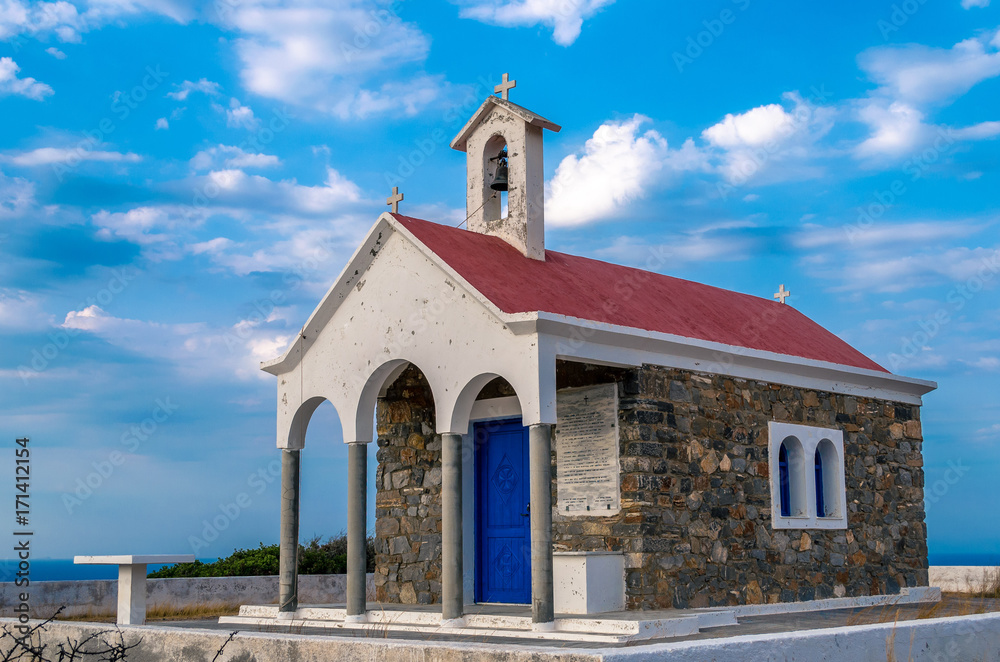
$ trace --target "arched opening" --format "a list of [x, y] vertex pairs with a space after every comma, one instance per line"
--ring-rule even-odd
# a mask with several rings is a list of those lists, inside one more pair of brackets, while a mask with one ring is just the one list
[[424, 373], [415, 364], [407, 363], [388, 375], [387, 382], [381, 386], [374, 412], [377, 441], [375, 484], [376, 489], [375, 510], [376, 600], [380, 602], [411, 604], [430, 604], [440, 602], [441, 563], [441, 442], [435, 427], [436, 410], [433, 392]]
[[814, 462], [817, 513], [817, 517], [840, 517], [840, 502], [838, 491], [838, 476], [840, 472], [840, 458], [832, 441], [828, 439], [822, 439], [816, 447]]
[[493, 136], [486, 142], [483, 155], [484, 163], [483, 171], [485, 180], [484, 185], [485, 191], [483, 213], [483, 219], [488, 223], [506, 218], [508, 214], [508, 185], [503, 184], [509, 176], [509, 158], [506, 139], [498, 134]]
[[779, 487], [778, 491], [779, 505], [779, 512], [782, 517], [797, 517], [806, 515], [804, 460], [802, 445], [796, 437], [791, 436], [784, 439], [779, 447], [778, 456]]

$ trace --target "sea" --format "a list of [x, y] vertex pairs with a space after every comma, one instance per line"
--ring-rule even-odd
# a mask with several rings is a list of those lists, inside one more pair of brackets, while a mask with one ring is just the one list
[[[31, 581], [93, 580], [100, 579], [118, 579], [118, 565], [75, 565], [72, 559], [31, 559], [30, 564], [29, 575]], [[0, 582], [7, 582], [14, 581], [18, 568], [19, 560], [0, 560]], [[165, 564], [149, 564], [147, 570], [150, 572], [162, 568]], [[217, 557], [199, 559], [207, 563], [216, 562]]]

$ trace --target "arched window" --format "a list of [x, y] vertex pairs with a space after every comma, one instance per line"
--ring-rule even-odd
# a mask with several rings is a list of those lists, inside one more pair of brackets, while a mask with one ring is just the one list
[[780, 512], [783, 517], [787, 517], [791, 516], [788, 459], [787, 446], [783, 443], [780, 448], [779, 453], [779, 484], [780, 506]]
[[779, 448], [778, 457], [779, 489], [779, 512], [782, 517], [795, 517], [805, 515], [806, 509], [803, 452], [801, 443], [795, 436], [790, 436], [783, 440]]
[[817, 516], [824, 517], [827, 515], [825, 503], [823, 467], [822, 454], [819, 448], [817, 447], [814, 458], [816, 497]]
[[843, 431], [812, 426], [773, 421], [768, 424], [768, 453], [770, 460], [771, 524], [774, 529], [847, 529], [847, 519], [846, 482]]
[[507, 143], [503, 135], [498, 134], [491, 137], [485, 145], [483, 156], [485, 181], [483, 215], [484, 220], [489, 221], [501, 220], [507, 216], [508, 212], [509, 166]]
[[841, 474], [840, 467], [840, 458], [835, 446], [831, 440], [824, 438], [817, 445], [815, 453], [816, 500], [818, 517], [840, 517], [840, 499], [838, 493], [838, 475]]

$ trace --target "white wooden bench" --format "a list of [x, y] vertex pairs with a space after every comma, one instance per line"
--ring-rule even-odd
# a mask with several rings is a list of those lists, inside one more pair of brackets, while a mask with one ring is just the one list
[[119, 565], [118, 590], [117, 623], [123, 625], [141, 625], [145, 623], [146, 615], [146, 577], [148, 564], [167, 564], [193, 562], [195, 559], [194, 555], [111, 555], [107, 556], [74, 556], [74, 564]]

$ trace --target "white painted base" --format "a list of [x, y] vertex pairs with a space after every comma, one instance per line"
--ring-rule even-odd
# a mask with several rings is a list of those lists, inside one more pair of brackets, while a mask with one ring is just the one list
[[[530, 617], [490, 614], [468, 614], [461, 619], [443, 622], [438, 612], [377, 609], [369, 611], [367, 623], [348, 622], [343, 608], [307, 607], [298, 610], [291, 621], [280, 621], [281, 626], [382, 632], [386, 630], [430, 634], [446, 631], [450, 634], [474, 637], [498, 637], [604, 643], [621, 643], [654, 639], [668, 639], [697, 633], [700, 628], [737, 624], [736, 618], [730, 613], [708, 612], [699, 614], [659, 612], [655, 615], [636, 612], [634, 618], [573, 618], [559, 618], [543, 627], [533, 623]], [[238, 617], [220, 617], [220, 624], [245, 625], [276, 625], [278, 612], [276, 606], [243, 606]]]
[[681, 610], [618, 612], [595, 617], [557, 617], [549, 629], [541, 629], [531, 622], [531, 617], [501, 614], [471, 613], [453, 621], [442, 622], [440, 612], [408, 609], [398, 607], [369, 609], [366, 622], [349, 622], [344, 608], [322, 607], [303, 607], [293, 613], [288, 613], [289, 620], [282, 620], [277, 605], [244, 605], [237, 616], [219, 618], [220, 624], [272, 626], [279, 625], [295, 629], [303, 627], [365, 631], [378, 634], [388, 631], [430, 634], [443, 633], [472, 637], [496, 637], [601, 643], [623, 643], [675, 638], [695, 634], [704, 629], [736, 625], [739, 617], [796, 613], [863, 607], [940, 601], [941, 593], [936, 587], [904, 588], [899, 595], [881, 595], [787, 603]]
[[573, 614], [594, 614], [621, 611], [625, 609], [625, 583], [624, 554], [619, 552], [558, 552], [553, 555], [554, 604], [556, 613]]

